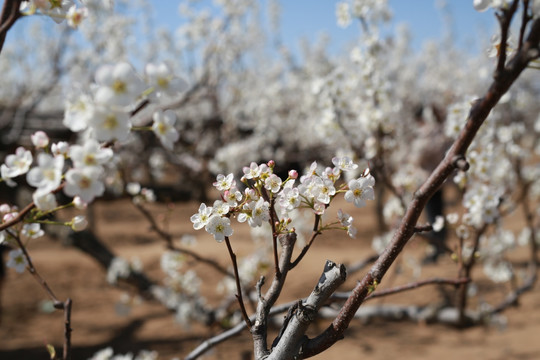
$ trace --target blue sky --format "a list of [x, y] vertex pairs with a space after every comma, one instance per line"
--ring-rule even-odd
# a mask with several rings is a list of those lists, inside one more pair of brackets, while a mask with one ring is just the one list
[[[345, 30], [338, 27], [335, 18], [335, 6], [338, 1], [332, 0], [280, 0], [282, 11], [282, 38], [287, 46], [293, 49], [298, 48], [298, 40], [302, 37], [313, 40], [323, 31], [329, 34], [332, 40], [331, 51], [338, 51], [352, 41], [358, 33], [358, 27], [352, 26]], [[407, 23], [411, 32], [414, 49], [419, 50], [423, 42], [428, 39], [441, 39], [445, 28], [445, 17], [439, 5], [443, 0], [389, 0], [394, 16], [391, 26], [395, 27], [398, 23]], [[495, 23], [493, 12], [478, 13], [473, 7], [473, 0], [446, 0], [446, 13], [451, 15], [451, 28], [457, 39], [457, 44], [473, 52], [481, 51], [482, 44], [494, 33]], [[159, 23], [168, 27], [175, 28], [180, 22], [178, 11], [179, 0], [162, 0], [154, 1], [155, 11]], [[267, 2], [261, 1], [262, 5]]]

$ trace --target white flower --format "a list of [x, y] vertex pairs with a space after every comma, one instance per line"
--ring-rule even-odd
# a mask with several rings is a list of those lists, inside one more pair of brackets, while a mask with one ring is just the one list
[[275, 174], [271, 174], [265, 181], [265, 188], [273, 193], [277, 193], [280, 190], [282, 182], [281, 178]]
[[359, 165], [353, 163], [351, 159], [349, 157], [345, 156], [346, 157], [336, 157], [332, 158], [332, 162], [336, 168], [337, 167], [340, 170], [344, 171], [348, 171], [355, 170], [358, 166]]
[[242, 198], [242, 194], [237, 188], [233, 187], [230, 189], [225, 191], [223, 195], [223, 199], [231, 206], [237, 206], [239, 202], [241, 202]]
[[41, 131], [38, 131], [31, 135], [31, 141], [33, 145], [37, 148], [45, 148], [48, 146], [49, 142], [49, 138], [45, 132]]
[[450, 213], [446, 215], [446, 220], [449, 224], [453, 224], [452, 225], [457, 223], [459, 219], [459, 214], [455, 213]]
[[6, 264], [6, 266], [10, 268], [14, 268], [17, 273], [22, 273], [25, 271], [26, 267], [28, 264], [28, 262], [22, 250], [20, 249], [14, 249], [16, 250], [11, 250], [9, 253], [9, 258]]
[[206, 226], [211, 216], [213, 211], [212, 207], [207, 207], [206, 204], [202, 203], [201, 204], [199, 208], [198, 213], [191, 216], [190, 220], [193, 224], [194, 230], [198, 230]]
[[88, 222], [85, 216], [81, 215], [78, 215], [73, 218], [71, 222], [71, 228], [75, 231], [81, 231], [85, 229], [87, 227], [88, 223]]
[[122, 279], [128, 278], [131, 272], [130, 266], [128, 261], [124, 259], [119, 257], [115, 257], [109, 265], [107, 273], [107, 281], [111, 284], [116, 284], [119, 278], [124, 278]]
[[135, 182], [129, 182], [126, 186], [126, 192], [132, 196], [138, 195], [139, 194], [141, 190], [141, 186], [139, 183]]
[[344, 2], [341, 2], [336, 4], [336, 14], [338, 26], [345, 28], [349, 26], [351, 22], [351, 17], [349, 9], [349, 4]]
[[171, 97], [180, 94], [188, 89], [188, 83], [184, 79], [174, 76], [166, 64], [162, 63], [158, 64], [153, 64], [151, 63], [146, 65], [145, 70], [148, 84], [153, 87], [156, 92], [158, 97], [162, 95], [166, 95]]
[[58, 155], [67, 156], [69, 149], [69, 143], [68, 143], [64, 141], [60, 141], [60, 142], [52, 144], [51, 146], [51, 150], [53, 154], [54, 155]]
[[77, 99], [73, 100], [67, 100], [65, 106], [63, 124], [73, 132], [79, 132], [87, 128], [90, 121], [93, 117], [95, 108], [93, 103], [90, 97], [85, 94], [81, 94]]
[[79, 196], [84, 202], [89, 203], [97, 196], [101, 196], [105, 189], [103, 182], [100, 179], [102, 173], [102, 169], [98, 167], [85, 167], [83, 168], [77, 168], [71, 169], [65, 174], [66, 182], [64, 189], [64, 193], [69, 196]]
[[476, 11], [482, 12], [487, 10], [488, 8], [492, 6], [492, 0], [473, 0], [473, 5]]
[[346, 213], [345, 213], [340, 209], [339, 208], [337, 215], [340, 222], [343, 226], [347, 227], [351, 225], [353, 220], [353, 217]]
[[156, 134], [165, 148], [172, 150], [175, 142], [178, 141], [179, 136], [178, 132], [174, 126], [176, 121], [176, 117], [175, 113], [171, 110], [167, 110], [164, 112], [158, 109], [153, 115], [153, 119], [154, 121], [152, 127], [153, 132]]
[[318, 192], [316, 196], [316, 200], [324, 204], [329, 204], [332, 196], [334, 196], [336, 192], [333, 181], [329, 179], [324, 179], [318, 188]]
[[258, 165], [254, 162], [252, 162], [249, 167], [243, 167], [244, 177], [247, 179], [251, 179], [256, 178], [260, 176], [260, 170]]
[[41, 227], [39, 223], [31, 223], [29, 224], [24, 224], [22, 229], [21, 232], [21, 239], [26, 241], [26, 240], [39, 238], [45, 234]]
[[213, 205], [213, 213], [218, 215], [222, 216], [226, 215], [229, 211], [230, 207], [229, 204], [220, 200], [216, 200]]
[[1, 175], [2, 179], [7, 180], [23, 174], [27, 173], [32, 163], [33, 159], [31, 152], [27, 150], [23, 147], [17, 147], [15, 154], [11, 154], [6, 156], [5, 163], [1, 167]]
[[205, 228], [206, 231], [213, 235], [215, 240], [219, 242], [223, 242], [224, 238], [232, 235], [233, 231], [230, 225], [230, 221], [228, 218], [222, 217], [218, 215], [212, 215], [209, 220]]
[[97, 166], [106, 164], [112, 158], [113, 154], [112, 149], [108, 148], [102, 148], [98, 142], [94, 139], [90, 139], [85, 141], [84, 145], [73, 145], [69, 150], [69, 156], [73, 162], [75, 168], [76, 167]]
[[115, 65], [103, 65], [96, 71], [96, 82], [99, 86], [95, 94], [95, 99], [97, 103], [102, 104], [124, 106], [132, 104], [141, 95], [144, 90], [144, 86], [142, 82], [137, 76], [131, 65], [125, 62], [121, 62]]
[[89, 360], [110, 360], [114, 354], [113, 349], [110, 347], [103, 349], [95, 353]]
[[374, 200], [374, 192], [373, 187], [375, 183], [375, 179], [370, 175], [366, 176], [368, 177], [363, 177], [349, 181], [349, 190], [345, 194], [345, 200], [349, 202], [353, 202], [356, 207], [362, 207], [366, 205], [365, 200]]
[[234, 177], [235, 176], [231, 173], [226, 176], [222, 174], [219, 174], [216, 179], [217, 181], [213, 183], [213, 186], [217, 188], [216, 189], [220, 191], [224, 191], [229, 190], [235, 185]]
[[298, 207], [301, 202], [298, 188], [285, 187], [280, 194], [279, 200], [279, 204], [283, 212], [289, 212]]
[[31, 0], [29, 3], [29, 9], [30, 13], [34, 13], [36, 8], [40, 10], [42, 14], [49, 15], [56, 23], [60, 23], [66, 18], [66, 13], [70, 7], [74, 5], [72, 0]]
[[68, 9], [66, 16], [68, 25], [69, 27], [76, 29], [81, 24], [84, 18], [88, 16], [88, 10], [85, 8], [78, 8], [74, 5]]
[[443, 229], [444, 225], [444, 217], [439, 215], [440, 216], [436, 216], [435, 221], [432, 225], [433, 231], [438, 232], [439, 232]]
[[38, 166], [31, 169], [27, 174], [27, 182], [32, 186], [37, 187], [40, 193], [48, 193], [55, 189], [60, 185], [64, 163], [64, 157], [60, 155], [54, 157], [48, 154], [40, 153], [38, 156]]
[[252, 202], [253, 206], [251, 216], [248, 220], [249, 226], [255, 227], [262, 226], [262, 223], [270, 220], [269, 205], [268, 201], [267, 203], [263, 198], [259, 198], [256, 203]]
[[44, 211], [50, 211], [54, 209], [58, 206], [57, 203], [55, 195], [49, 192], [50, 193], [42, 193], [38, 191], [35, 191], [32, 197], [34, 203], [39, 210]]
[[110, 141], [116, 139], [121, 141], [126, 139], [128, 137], [131, 127], [131, 123], [127, 113], [112, 108], [102, 107], [98, 107], [95, 109], [94, 116], [89, 121], [88, 125], [93, 131], [93, 136], [100, 141]]

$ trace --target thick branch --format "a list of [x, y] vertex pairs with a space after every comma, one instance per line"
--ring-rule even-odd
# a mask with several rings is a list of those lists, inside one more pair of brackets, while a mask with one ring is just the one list
[[468, 117], [466, 125], [443, 160], [416, 193], [408, 208], [406, 213], [390, 244], [369, 271], [354, 289], [338, 315], [326, 330], [307, 344], [303, 356], [308, 357], [321, 353], [343, 337], [344, 332], [358, 309], [374, 286], [380, 283], [383, 277], [414, 233], [416, 224], [428, 200], [441, 186], [454, 170], [456, 166], [453, 160], [457, 157], [464, 157], [478, 130], [501, 97], [509, 88], [531, 61], [539, 55], [540, 25], [540, 19], [536, 19], [533, 23], [527, 39], [522, 48], [509, 62], [505, 69], [494, 80], [485, 96], [474, 103]]
[[254, 343], [255, 358], [258, 359], [262, 358], [268, 354], [267, 339], [267, 327], [268, 317], [270, 310], [277, 300], [280, 295], [288, 273], [290, 269], [290, 263], [296, 240], [296, 233], [289, 233], [284, 235], [280, 235], [279, 239], [282, 249], [279, 260], [279, 264], [280, 276], [275, 275], [271, 284], [264, 296], [259, 296], [259, 299], [256, 311], [256, 319], [251, 330]]
[[331, 261], [327, 260], [322, 274], [318, 283], [305, 302], [299, 301], [298, 305], [288, 322], [283, 326], [286, 326], [276, 345], [267, 359], [293, 359], [296, 354], [301, 354], [301, 349], [305, 333], [308, 327], [315, 319], [319, 309], [327, 300], [337, 288], [345, 282], [346, 278], [346, 273], [345, 266], [341, 264], [337, 264]]

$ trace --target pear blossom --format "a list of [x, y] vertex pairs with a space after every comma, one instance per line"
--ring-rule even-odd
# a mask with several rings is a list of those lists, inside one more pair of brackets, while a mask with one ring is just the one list
[[349, 202], [353, 202], [356, 207], [362, 207], [366, 205], [365, 200], [374, 200], [374, 192], [373, 187], [375, 183], [375, 180], [372, 175], [368, 175], [368, 176], [357, 179], [350, 180], [348, 184], [349, 190], [345, 194], [345, 200]]
[[94, 116], [95, 106], [89, 95], [81, 94], [76, 98], [66, 100], [65, 106], [63, 124], [65, 126], [74, 132], [79, 132], [84, 130], [87, 128], [90, 121]]
[[40, 193], [48, 193], [55, 189], [60, 185], [64, 163], [64, 157], [60, 155], [53, 156], [41, 152], [38, 156], [38, 166], [31, 169], [27, 174], [27, 182], [32, 186], [37, 187]]
[[102, 65], [96, 72], [95, 80], [98, 86], [95, 95], [95, 101], [99, 104], [103, 104], [115, 106], [126, 106], [134, 103], [137, 98], [142, 95], [144, 89], [144, 85], [135, 72], [132, 66], [126, 62], [121, 62], [114, 65]]
[[260, 176], [260, 171], [259, 167], [255, 162], [251, 162], [250, 166], [248, 167], [243, 167], [243, 169], [244, 177], [247, 179], [252, 179], [256, 178]]
[[444, 225], [444, 220], [445, 220], [443, 216], [438, 215], [437, 217], [436, 215], [435, 221], [432, 225], [433, 229], [433, 231], [438, 232], [439, 232], [443, 229]]
[[47, 15], [54, 21], [57, 23], [61, 23], [66, 18], [66, 14], [71, 7], [74, 6], [73, 0], [32, 0], [22, 3], [21, 11], [25, 13], [30, 15], [35, 13], [38, 8], [42, 14]]
[[69, 151], [69, 156], [73, 162], [74, 167], [78, 167], [97, 166], [103, 165], [110, 161], [113, 155], [112, 149], [108, 148], [104, 148], [94, 139], [90, 139], [85, 141], [83, 145], [72, 145]]
[[359, 167], [358, 166], [358, 165], [353, 163], [352, 159], [346, 156], [342, 157], [336, 157], [332, 158], [332, 162], [336, 168], [337, 168], [342, 171], [350, 171], [354, 170]]
[[93, 131], [93, 137], [100, 141], [108, 141], [117, 140], [122, 141], [127, 138], [131, 129], [131, 123], [128, 114], [125, 112], [108, 107], [100, 107], [95, 108], [94, 116], [89, 121], [88, 125]]
[[69, 151], [69, 143], [68, 143], [64, 141], [61, 141], [57, 143], [53, 143], [51, 146], [51, 151], [53, 154], [54, 155], [61, 155], [65, 157], [66, 157]]
[[212, 215], [205, 226], [205, 230], [214, 236], [214, 239], [219, 242], [223, 242], [224, 238], [232, 235], [233, 231], [230, 225], [230, 219], [216, 215]]
[[329, 179], [325, 179], [326, 180], [323, 180], [318, 189], [316, 200], [324, 204], [329, 204], [332, 196], [334, 196], [336, 192], [333, 181]]
[[226, 215], [229, 211], [230, 208], [229, 204], [220, 200], [216, 200], [213, 205], [213, 213], [218, 215], [222, 216]]
[[232, 189], [226, 190], [223, 194], [223, 198], [230, 206], [234, 207], [238, 205], [238, 203], [242, 201], [242, 193], [235, 187], [230, 188]]
[[341, 210], [343, 209], [339, 209], [337, 213], [337, 215], [338, 219], [342, 226], [343, 226], [347, 227], [351, 225], [353, 220], [353, 217], [346, 213]]
[[251, 216], [248, 220], [249, 226], [255, 227], [262, 226], [262, 223], [270, 220], [269, 203], [262, 198], [259, 198], [253, 205], [252, 209]]
[[176, 114], [171, 110], [167, 110], [164, 112], [161, 110], [159, 110], [154, 113], [152, 117], [154, 121], [152, 127], [153, 132], [156, 134], [165, 148], [172, 150], [176, 141], [178, 141], [179, 136], [178, 132], [174, 126], [176, 121]]
[[349, 26], [351, 22], [351, 16], [349, 7], [350, 7], [348, 3], [344, 2], [340, 2], [336, 4], [336, 14], [338, 25], [339, 26], [343, 28], [345, 28]]
[[102, 175], [102, 169], [97, 167], [85, 167], [81, 168], [75, 168], [68, 170], [65, 176], [66, 182], [64, 189], [64, 193], [69, 196], [79, 196], [84, 202], [89, 203], [97, 196], [101, 196], [104, 192], [105, 188], [103, 183], [100, 179]]
[[55, 195], [49, 192], [47, 193], [34, 192], [32, 198], [37, 208], [42, 211], [50, 211], [54, 209], [58, 206], [57, 203]]
[[139, 183], [135, 182], [129, 182], [126, 186], [126, 191], [129, 195], [134, 196], [139, 194], [141, 190], [141, 186]]
[[150, 63], [145, 66], [145, 71], [148, 84], [153, 87], [156, 92], [158, 97], [165, 95], [171, 97], [175, 96], [187, 90], [188, 88], [188, 84], [185, 80], [174, 75], [167, 65], [165, 63], [155, 64]]
[[217, 179], [216, 177], [216, 182], [213, 183], [213, 186], [217, 188], [216, 189], [220, 191], [224, 191], [229, 190], [235, 185], [234, 177], [235, 176], [231, 173], [226, 176], [222, 174], [218, 174]]
[[41, 227], [39, 223], [31, 223], [29, 224], [24, 224], [22, 229], [21, 232], [21, 239], [25, 241], [31, 239], [35, 239], [40, 237], [44, 235], [45, 234]]
[[[32, 163], [33, 159], [31, 152], [27, 150], [23, 147], [17, 147], [15, 154], [11, 154], [5, 157], [5, 163], [0, 166], [1, 178], [7, 182], [11, 180], [10, 179], [28, 172]], [[8, 185], [11, 183], [11, 185], [15, 185], [15, 183], [11, 181]]]
[[206, 226], [213, 212], [213, 208], [211, 207], [207, 207], [206, 204], [202, 203], [201, 204], [199, 208], [198, 213], [191, 216], [190, 220], [193, 224], [194, 230], [198, 230]]
[[265, 181], [265, 188], [273, 193], [277, 193], [280, 190], [282, 182], [281, 178], [280, 178], [275, 174], [271, 174]]
[[74, 5], [69, 8], [69, 9], [66, 14], [66, 17], [68, 25], [72, 28], [76, 29], [88, 15], [88, 10], [85, 8], [78, 8]]
[[299, 189], [297, 188], [285, 187], [279, 196], [279, 204], [283, 212], [289, 212], [300, 206], [301, 203]]
[[16, 250], [12, 250], [8, 253], [9, 258], [6, 264], [7, 267], [12, 268], [18, 273], [22, 273], [25, 271], [26, 267], [28, 264], [28, 262], [22, 250], [20, 249], [14, 249]]

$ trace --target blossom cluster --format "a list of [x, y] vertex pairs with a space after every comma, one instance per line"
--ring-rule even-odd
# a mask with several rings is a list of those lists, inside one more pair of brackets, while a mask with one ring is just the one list
[[[95, 75], [95, 82], [88, 87], [89, 91], [85, 91], [72, 95], [65, 108], [64, 125], [74, 132], [85, 132], [86, 136], [102, 142], [115, 141], [123, 141], [127, 139], [133, 127], [131, 116], [137, 105], [141, 105], [142, 101], [157, 101], [174, 99], [187, 89], [186, 81], [172, 73], [166, 64], [162, 63], [156, 64], [150, 63], [145, 66], [145, 78], [138, 75], [133, 67], [128, 62], [120, 62], [115, 64], [106, 64], [99, 67]], [[174, 111], [157, 109], [152, 116], [153, 123], [151, 129], [166, 148], [172, 150], [174, 142], [178, 141], [179, 135], [175, 127], [176, 117]]]
[[88, 15], [88, 9], [85, 7], [77, 7], [73, 0], [31, 0], [27, 1], [22, 1], [20, 11], [26, 15], [34, 15], [38, 9], [41, 14], [48, 16], [57, 23], [61, 23], [66, 19], [69, 26], [76, 29]]
[[[273, 171], [275, 166], [274, 160], [268, 163], [258, 164], [254, 162], [243, 168], [243, 175], [241, 181], [245, 187], [244, 192], [240, 191], [232, 173], [227, 175], [219, 174], [213, 185], [221, 193], [221, 199], [215, 201], [211, 208], [203, 203], [199, 206], [199, 211], [190, 218], [196, 231], [203, 228], [209, 233], [213, 235], [215, 240], [220, 242], [233, 234], [230, 218], [235, 216], [239, 222], [247, 222], [252, 228], [259, 227], [264, 223], [268, 222], [275, 227], [277, 233], [290, 231], [288, 227], [292, 220], [288, 215], [294, 210], [300, 208], [309, 208], [317, 215], [324, 215], [332, 200], [338, 193], [344, 193], [345, 200], [353, 203], [358, 207], [366, 206], [366, 200], [374, 200], [374, 194], [373, 187], [376, 182], [367, 169], [359, 178], [350, 180], [347, 184], [339, 185], [338, 181], [343, 172], [355, 170], [358, 166], [348, 157], [336, 157], [332, 159], [334, 167], [319, 168], [316, 162], [312, 163], [307, 173], [299, 178], [297, 170], [289, 170], [287, 179], [283, 180]], [[338, 214], [338, 221], [332, 224], [348, 231], [349, 235], [354, 236], [356, 231], [352, 223], [352, 217], [340, 210]]]

